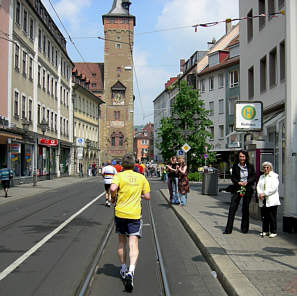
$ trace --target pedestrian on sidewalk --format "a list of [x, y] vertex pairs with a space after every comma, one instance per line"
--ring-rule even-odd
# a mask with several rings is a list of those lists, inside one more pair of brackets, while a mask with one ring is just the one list
[[[115, 219], [116, 233], [118, 233], [118, 245], [117, 252], [119, 256], [122, 267], [121, 266], [120, 275], [124, 281], [126, 290], [130, 293], [133, 289], [133, 281], [135, 269], [139, 253], [138, 245], [138, 241], [142, 234], [141, 205], [141, 197], [148, 201], [150, 198], [150, 187], [148, 182], [144, 175], [138, 173], [133, 171], [135, 160], [134, 156], [131, 152], [123, 157], [122, 164], [124, 171], [115, 175], [112, 181], [111, 188], [112, 202], [115, 203]], [[126, 252], [127, 236], [129, 241], [129, 261], [130, 265], [128, 270], [126, 263]]]
[[170, 198], [170, 202], [173, 204], [179, 204], [178, 189], [178, 172], [176, 168], [178, 164], [177, 165], [177, 160], [176, 156], [172, 156], [170, 159], [170, 163], [167, 165], [166, 166], [168, 174], [168, 187]]
[[111, 195], [110, 188], [112, 181], [113, 178], [117, 173], [116, 169], [111, 165], [112, 163], [110, 160], [107, 162], [107, 166], [104, 167], [102, 171], [102, 175], [104, 179], [104, 183], [106, 194], [106, 198], [105, 205], [106, 207], [110, 207], [111, 205]]
[[189, 191], [189, 185], [188, 176], [187, 165], [185, 164], [185, 160], [183, 156], [179, 156], [178, 159], [179, 166], [177, 167], [178, 171], [178, 189], [179, 193], [180, 203], [181, 206], [185, 206], [187, 202], [187, 194]]
[[233, 164], [232, 171], [231, 180], [234, 186], [234, 190], [231, 201], [228, 215], [228, 219], [224, 234], [231, 234], [233, 229], [234, 218], [240, 202], [242, 198], [242, 208], [241, 233], [247, 233], [249, 229], [249, 204], [251, 200], [253, 193], [253, 186], [256, 179], [256, 175], [255, 170], [253, 165], [248, 162], [248, 153], [242, 149], [238, 154], [237, 161]]
[[277, 208], [280, 204], [279, 194], [278, 189], [279, 183], [279, 179], [278, 175], [273, 170], [273, 165], [267, 161], [262, 164], [264, 174], [260, 176], [257, 186], [257, 192], [259, 200], [259, 206], [261, 209], [262, 227], [262, 231], [260, 234], [262, 237], [267, 235], [272, 238], [277, 236]]
[[12, 180], [13, 176], [13, 172], [12, 170], [7, 168], [7, 164], [3, 162], [2, 169], [0, 169], [0, 177], [1, 183], [3, 187], [5, 195], [5, 198], [9, 197], [8, 196], [8, 190], [10, 186], [10, 180]]

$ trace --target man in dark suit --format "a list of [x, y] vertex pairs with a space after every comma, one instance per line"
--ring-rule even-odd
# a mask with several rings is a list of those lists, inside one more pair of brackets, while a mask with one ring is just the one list
[[235, 215], [239, 205], [241, 199], [243, 199], [242, 208], [242, 212], [241, 229], [242, 233], [247, 233], [249, 229], [249, 205], [253, 192], [253, 186], [256, 180], [256, 175], [255, 170], [253, 165], [248, 162], [248, 155], [246, 151], [241, 150], [238, 154], [238, 161], [234, 163], [232, 169], [232, 173], [231, 178], [234, 188], [234, 192], [233, 192], [230, 206], [229, 211], [227, 224], [225, 229], [224, 234], [231, 234], [232, 232]]

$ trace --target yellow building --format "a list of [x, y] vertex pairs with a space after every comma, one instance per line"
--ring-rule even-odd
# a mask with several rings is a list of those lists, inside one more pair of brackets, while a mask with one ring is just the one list
[[104, 102], [92, 92], [90, 90], [90, 80], [86, 78], [85, 74], [79, 73], [75, 67], [73, 73], [73, 90], [72, 95], [74, 107], [74, 151], [72, 163], [73, 163], [73, 175], [86, 175], [89, 167], [95, 164], [97, 169], [101, 162], [100, 158], [99, 137], [99, 133], [100, 105]]

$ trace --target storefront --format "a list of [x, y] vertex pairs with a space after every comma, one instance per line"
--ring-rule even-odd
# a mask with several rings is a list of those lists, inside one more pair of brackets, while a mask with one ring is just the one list
[[56, 161], [58, 142], [57, 140], [46, 139], [44, 138], [40, 138], [38, 142], [37, 155], [37, 175], [39, 179], [51, 179], [56, 177]]
[[70, 169], [71, 153], [71, 146], [69, 145], [66, 144], [68, 143], [61, 142], [60, 147], [60, 162], [59, 160], [60, 166], [60, 175], [61, 177], [70, 175]]

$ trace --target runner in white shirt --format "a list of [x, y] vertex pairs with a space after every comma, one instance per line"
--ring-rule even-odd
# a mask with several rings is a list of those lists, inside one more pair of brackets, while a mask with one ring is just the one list
[[102, 171], [102, 176], [104, 177], [104, 181], [106, 194], [106, 201], [105, 205], [106, 207], [110, 207], [111, 205], [110, 185], [111, 185], [113, 177], [117, 172], [115, 168], [111, 165], [111, 161], [108, 161], [107, 164], [108, 165], [104, 167]]

